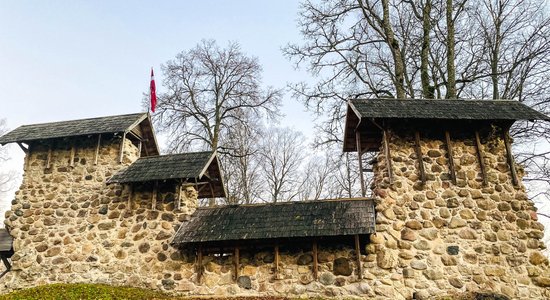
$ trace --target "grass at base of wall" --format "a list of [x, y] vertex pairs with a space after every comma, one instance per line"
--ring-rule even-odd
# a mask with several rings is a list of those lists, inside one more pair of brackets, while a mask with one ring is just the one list
[[[245, 297], [224, 297], [208, 296], [198, 297], [172, 296], [161, 292], [138, 288], [113, 286], [102, 284], [52, 284], [16, 291], [8, 294], [0, 295], [0, 300], [95, 300], [207, 300], [235, 300], [239, 299], [248, 300], [296, 300], [296, 298], [275, 297], [271, 296]], [[434, 299], [441, 300], [508, 300], [509, 298], [501, 295], [489, 293], [457, 293], [457, 294], [445, 296], [435, 296]], [[310, 300], [322, 300], [331, 298], [314, 297]]]

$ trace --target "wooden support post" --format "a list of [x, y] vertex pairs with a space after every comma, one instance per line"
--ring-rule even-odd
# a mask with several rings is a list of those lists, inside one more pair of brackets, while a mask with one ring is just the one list
[[235, 247], [234, 252], [234, 269], [235, 278], [234, 276], [235, 282], [239, 277], [239, 269], [240, 265], [239, 258], [239, 248], [237, 247]]
[[157, 197], [158, 181], [155, 181], [154, 184], [152, 195], [152, 210], [156, 210], [157, 202]]
[[52, 150], [52, 148], [50, 144], [48, 147], [48, 152], [46, 164], [46, 167], [48, 170], [51, 166]]
[[127, 206], [130, 211], [132, 208], [133, 189], [133, 187], [131, 183], [129, 185], [128, 183], [128, 188], [129, 192], [127, 202], [128, 200]]
[[394, 183], [393, 182], [393, 175], [392, 162], [390, 150], [389, 145], [389, 135], [386, 129], [383, 131], [384, 149], [386, 158], [388, 173], [390, 184]]
[[141, 157], [142, 147], [142, 142], [143, 141], [139, 140], [138, 149], [138, 157]]
[[31, 150], [30, 149], [30, 144], [28, 147], [24, 147], [22, 143], [18, 142], [18, 145], [23, 151], [25, 153], [24, 164], [23, 170], [25, 171], [28, 170], [29, 165], [30, 161]]
[[445, 131], [446, 146], [447, 150], [449, 165], [449, 169], [452, 182], [452, 183], [456, 185], [456, 174], [454, 162], [454, 156], [453, 151], [452, 144], [449, 131]]
[[277, 245], [275, 245], [274, 252], [274, 268], [275, 276], [276, 280], [278, 278], [279, 270], [279, 246]]
[[98, 138], [95, 151], [94, 160], [94, 165], [97, 165], [98, 163], [99, 152], [100, 148], [101, 138], [101, 133], [100, 135], [99, 133]]
[[314, 240], [313, 243], [313, 250], [312, 248], [313, 256], [313, 276], [316, 281], [318, 277], [318, 245], [316, 240]]
[[506, 150], [507, 161], [510, 169], [512, 178], [512, 182], [515, 187], [519, 186], [519, 181], [517, 175], [516, 166], [514, 158], [512, 154], [510, 142], [509, 132], [506, 130], [504, 130], [503, 135], [504, 142]]
[[421, 149], [420, 140], [420, 133], [417, 131], [415, 131], [415, 149], [418, 162], [419, 166], [420, 176], [422, 184], [423, 185], [425, 185], [426, 181], [426, 175], [423, 161], [423, 157]]
[[355, 249], [357, 262], [357, 266], [358, 278], [361, 279], [362, 279], [362, 266], [361, 259], [360, 242], [359, 235], [355, 235]]
[[179, 183], [176, 188], [177, 189], [176, 193], [177, 193], [175, 206], [176, 210], [180, 210], [181, 206], [182, 187], [184, 185], [181, 183]]
[[124, 133], [121, 140], [119, 152], [119, 163], [122, 163], [123, 161], [123, 155], [124, 145], [126, 137], [127, 132], [124, 132]]
[[75, 142], [71, 143], [70, 156], [70, 167], [74, 167], [75, 152], [75, 148], [74, 143]]
[[200, 244], [198, 248], [197, 263], [197, 283], [200, 285], [202, 277], [202, 271], [203, 273], [202, 266], [202, 247]]
[[6, 268], [7, 269], [0, 274], [0, 278], [1, 278], [11, 270], [11, 265], [8, 260], [6, 256], [3, 253], [0, 257]]
[[364, 178], [362, 160], [362, 153], [363, 155], [361, 144], [360, 132], [356, 129], [356, 145], [357, 149], [359, 166], [360, 174], [361, 187], [362, 197], [365, 197], [366, 193], [366, 190]]
[[482, 146], [480, 141], [479, 132], [475, 130], [475, 140], [476, 150], [480, 167], [482, 175], [483, 183], [484, 186], [487, 186], [487, 182], [486, 169], [485, 165], [484, 156], [482, 152]]

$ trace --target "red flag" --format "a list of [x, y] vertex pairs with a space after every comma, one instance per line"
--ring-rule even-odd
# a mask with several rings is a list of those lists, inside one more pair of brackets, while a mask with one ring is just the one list
[[156, 97], [156, 89], [154, 77], [153, 68], [151, 68], [151, 74], [150, 89], [151, 112], [155, 112], [156, 102], [157, 98]]

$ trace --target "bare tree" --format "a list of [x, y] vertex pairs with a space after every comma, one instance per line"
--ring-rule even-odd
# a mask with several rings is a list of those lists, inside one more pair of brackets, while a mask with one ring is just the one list
[[[7, 172], [5, 168], [0, 168], [0, 194], [8, 192], [14, 188], [14, 184], [16, 179], [16, 172], [12, 170]], [[1, 166], [10, 159], [7, 152], [7, 147], [3, 146], [0, 146], [0, 166]], [[6, 123], [5, 119], [0, 119], [0, 136], [7, 132]]]
[[160, 129], [170, 134], [170, 143], [169, 147], [171, 151], [184, 150], [191, 148], [217, 150], [224, 153], [224, 145], [220, 144], [220, 135], [228, 135], [234, 125], [246, 125], [247, 121], [246, 117], [252, 115], [273, 117], [277, 116], [280, 103], [281, 91], [270, 87], [264, 90], [261, 86], [261, 75], [262, 69], [257, 59], [244, 54], [237, 43], [229, 43], [226, 48], [220, 48], [214, 40], [202, 41], [193, 49], [179, 53], [175, 59], [167, 62], [162, 68], [164, 75], [163, 84], [166, 92], [160, 94], [157, 107], [158, 111], [154, 116], [159, 125]]
[[298, 191], [301, 200], [318, 200], [318, 199], [330, 197], [330, 187], [335, 171], [334, 165], [327, 153], [324, 155], [316, 155], [309, 157], [302, 171], [302, 182]]
[[304, 138], [302, 134], [289, 128], [280, 128], [272, 127], [267, 130], [263, 137], [260, 150], [262, 171], [265, 178], [265, 185], [268, 196], [265, 200], [273, 202], [294, 200], [299, 194], [301, 180], [299, 176], [300, 166], [305, 155], [305, 145], [303, 144]]

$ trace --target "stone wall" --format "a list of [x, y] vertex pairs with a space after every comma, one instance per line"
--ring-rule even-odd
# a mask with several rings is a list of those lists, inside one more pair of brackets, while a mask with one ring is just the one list
[[373, 191], [376, 198], [377, 222], [376, 230], [360, 257], [363, 271], [359, 280], [353, 241], [320, 241], [318, 256], [319, 266], [318, 280], [313, 279], [311, 243], [281, 245], [280, 270], [275, 274], [273, 248], [241, 249], [239, 276], [236, 281], [232, 253], [211, 253], [203, 258], [203, 275], [199, 283], [197, 275], [197, 258], [194, 249], [174, 249], [169, 243], [179, 225], [187, 220], [196, 207], [196, 193], [190, 192], [190, 197], [178, 212], [174, 208], [174, 185], [160, 184], [156, 208], [152, 208], [152, 184], [143, 184], [134, 188], [133, 201], [128, 202], [128, 190], [119, 185], [106, 186], [105, 182], [113, 173], [137, 159], [137, 147], [129, 142], [124, 145], [123, 164], [118, 163], [120, 139], [106, 139], [102, 144], [98, 165], [94, 165], [95, 138], [78, 141], [74, 168], [69, 166], [70, 148], [58, 145], [52, 158], [52, 168], [46, 169], [47, 147], [34, 145], [22, 185], [6, 215], [6, 224], [14, 238], [13, 269], [0, 282], [8, 290], [56, 282], [101, 282], [152, 288], [196, 295], [284, 295], [298, 296], [371, 297], [377, 299], [410, 299], [415, 295], [420, 299], [438, 295], [468, 291], [488, 291], [500, 293], [519, 299], [550, 298], [548, 260], [541, 254], [543, 227], [538, 221], [533, 203], [528, 199], [523, 186], [513, 187], [506, 159], [504, 143], [498, 134], [482, 135], [488, 185], [483, 187], [475, 146], [472, 137], [453, 140], [454, 157], [457, 173], [457, 185], [453, 184], [450, 179], [446, 148], [442, 137], [422, 138], [421, 145], [424, 165], [427, 173], [427, 182], [424, 187], [420, 182], [413, 137], [409, 132], [393, 130], [389, 140], [394, 182], [389, 182], [385, 152], [382, 147], [375, 165]]
[[[123, 150], [123, 163], [119, 164], [120, 138], [114, 137], [110, 139], [103, 137], [97, 165], [94, 164], [96, 136], [82, 139], [58, 141], [53, 145], [50, 169], [45, 167], [48, 154], [48, 145], [33, 144], [22, 184], [13, 201], [11, 210], [7, 212], [5, 224], [14, 238], [13, 269], [0, 281], [8, 290], [56, 282], [101, 282], [124, 285], [170, 289], [181, 268], [181, 255], [168, 244], [178, 226], [196, 206], [196, 194], [195, 204], [183, 205], [185, 213], [174, 210], [175, 186], [160, 185], [156, 209], [152, 209], [152, 185], [145, 184], [135, 190], [133, 198], [128, 208], [128, 189], [118, 185], [105, 185], [106, 179], [138, 158], [138, 148], [126, 138]], [[71, 143], [75, 145], [74, 167], [70, 167]]]
[[383, 154], [379, 154], [375, 172], [374, 193], [377, 199], [377, 233], [371, 237], [372, 244], [367, 247], [373, 262], [368, 269], [372, 269], [376, 260], [378, 280], [384, 284], [389, 295], [396, 298], [409, 298], [414, 291], [419, 298], [461, 291], [489, 291], [503, 294], [515, 299], [541, 299], [550, 297], [550, 282], [547, 259], [541, 252], [545, 247], [542, 241], [544, 227], [537, 221], [536, 208], [526, 195], [524, 186], [514, 187], [511, 181], [511, 174], [507, 163], [505, 146], [499, 129], [482, 136], [482, 150], [487, 171], [488, 186], [483, 186], [480, 168], [475, 145], [474, 135], [452, 141], [457, 180], [456, 186], [451, 182], [444, 136], [421, 139], [421, 146], [427, 182], [423, 188], [419, 178], [418, 163], [415, 152], [414, 136], [404, 130], [390, 132], [390, 152], [395, 181], [390, 185], [387, 160]]

